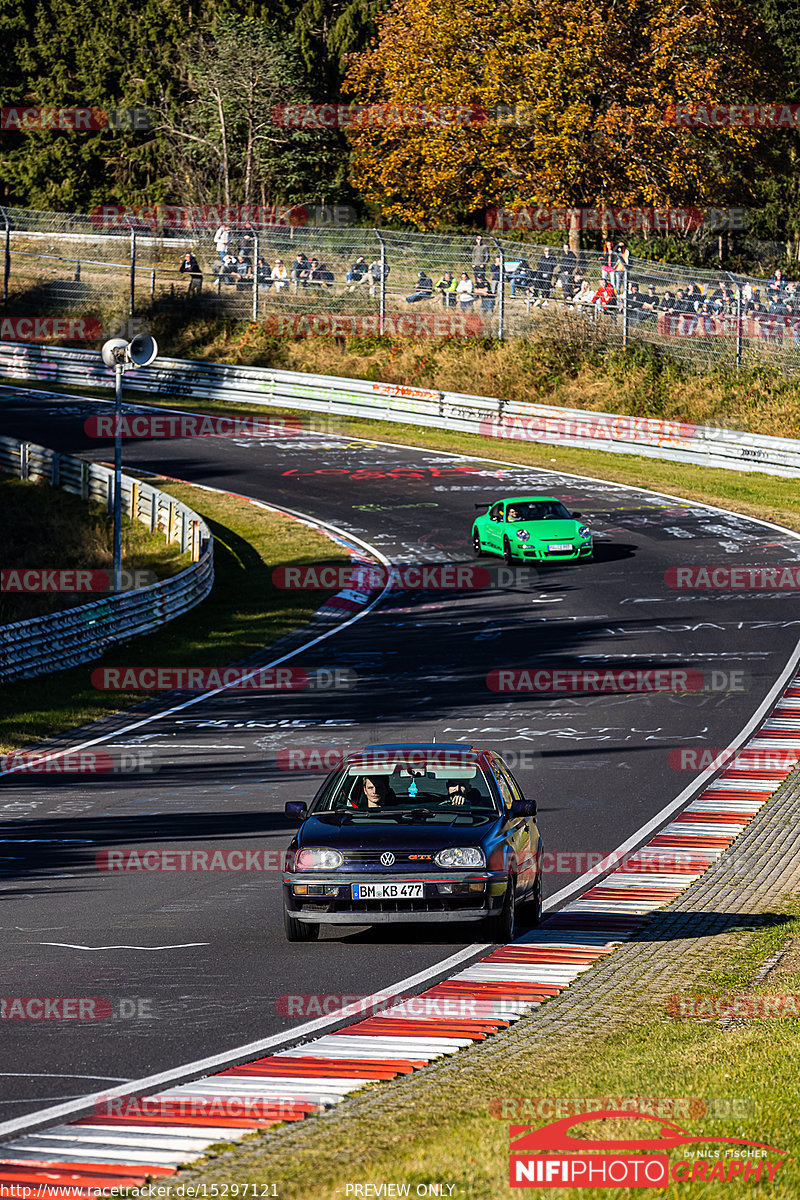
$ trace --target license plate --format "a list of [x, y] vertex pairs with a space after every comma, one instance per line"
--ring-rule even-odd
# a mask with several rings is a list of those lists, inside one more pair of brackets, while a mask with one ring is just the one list
[[372, 883], [352, 884], [352, 899], [381, 899], [424, 898], [423, 882], [397, 882], [395, 883]]
[[572, 543], [559, 543], [557, 544], [550, 544], [548, 547], [549, 551], [568, 551], [573, 549]]

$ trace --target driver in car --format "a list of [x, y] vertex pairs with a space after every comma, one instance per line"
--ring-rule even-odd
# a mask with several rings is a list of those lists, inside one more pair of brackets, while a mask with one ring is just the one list
[[351, 804], [359, 809], [384, 807], [396, 803], [395, 793], [390, 787], [388, 779], [384, 776], [368, 777], [364, 776], [360, 790], [356, 790], [355, 794], [351, 800]]
[[462, 806], [466, 804], [467, 800], [467, 790], [466, 781], [462, 779], [452, 779], [447, 781], [448, 797], [449, 803], [454, 806]]
[[517, 510], [513, 507], [508, 509], [506, 518], [507, 522], [517, 522], [521, 520], [521, 517]]

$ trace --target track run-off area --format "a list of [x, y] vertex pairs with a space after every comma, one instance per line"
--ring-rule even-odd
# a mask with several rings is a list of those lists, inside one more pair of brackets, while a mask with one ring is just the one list
[[[4, 1020], [0, 1091], [0, 1123], [265, 1039], [290, 1047], [314, 1012], [300, 997], [340, 998], [420, 990], [486, 952], [479, 926], [324, 927], [319, 942], [297, 945], [284, 941], [279, 870], [107, 870], [110, 853], [133, 850], [166, 852], [263, 854], [276, 864], [295, 828], [282, 812], [287, 799], [310, 800], [322, 779], [308, 753], [405, 740], [486, 744], [506, 757], [528, 796], [536, 797], [548, 864], [543, 891], [550, 911], [592, 885], [585, 868], [618, 848], [635, 849], [693, 799], [710, 775], [703, 752], [740, 745], [779, 694], [797, 662], [800, 611], [795, 590], [680, 588], [676, 568], [779, 566], [800, 563], [800, 538], [790, 531], [719, 509], [618, 484], [503, 462], [499, 441], [484, 459], [308, 431], [287, 438], [125, 441], [124, 468], [230, 491], [320, 522], [392, 566], [475, 564], [470, 533], [477, 505], [512, 494], [552, 494], [580, 513], [596, 537], [593, 561], [505, 568], [499, 559], [482, 559], [490, 581], [476, 588], [392, 588], [355, 619], [308, 627], [303, 644], [265, 656], [342, 685], [267, 694], [233, 690], [164, 696], [158, 717], [131, 709], [75, 737], [115, 754], [146, 752], [149, 771], [104, 775], [4, 774], [0, 779], [0, 872], [4, 997], [102, 998], [110, 1009], [102, 1020]], [[2, 433], [108, 462], [111, 444], [86, 437], [84, 424], [105, 402], [6, 387], [0, 390]], [[562, 681], [578, 672], [633, 671], [661, 682], [644, 691], [574, 692]], [[497, 680], [515, 671], [563, 673], [551, 690], [497, 690]], [[668, 674], [692, 680], [692, 690], [659, 690]]]

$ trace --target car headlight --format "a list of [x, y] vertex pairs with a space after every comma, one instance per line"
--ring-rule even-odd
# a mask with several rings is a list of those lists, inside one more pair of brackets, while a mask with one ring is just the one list
[[444, 868], [472, 868], [485, 866], [485, 856], [481, 849], [474, 847], [455, 847], [443, 849], [434, 856], [435, 863]]
[[580, 525], [577, 532], [579, 537], [583, 539], [587, 539], [591, 537], [590, 531], [585, 525]]
[[519, 531], [518, 530], [516, 535], [518, 540], [522, 542], [528, 542], [530, 539], [530, 532], [523, 530]]
[[294, 871], [335, 869], [342, 865], [343, 857], [339, 851], [333, 849], [319, 848], [300, 849], [295, 855]]

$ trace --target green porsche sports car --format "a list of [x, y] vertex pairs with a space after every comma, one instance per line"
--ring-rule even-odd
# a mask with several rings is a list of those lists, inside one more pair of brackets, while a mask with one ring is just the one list
[[479, 557], [486, 553], [502, 555], [508, 565], [515, 561], [567, 560], [592, 557], [592, 536], [590, 531], [581, 521], [581, 513], [570, 513], [557, 498], [545, 496], [524, 496], [503, 499], [492, 504], [484, 514], [475, 519], [472, 534], [474, 553]]

